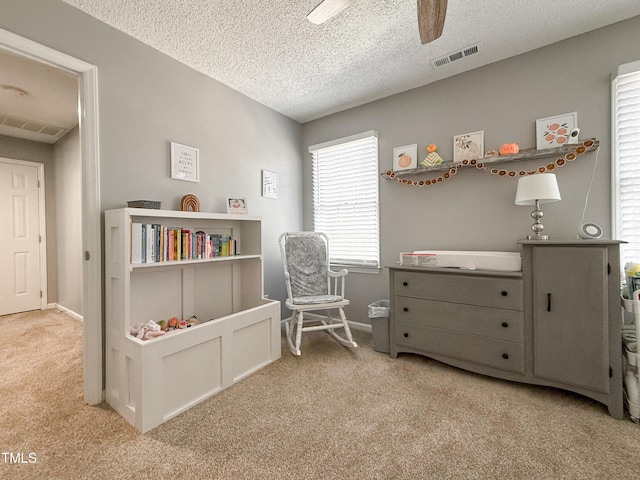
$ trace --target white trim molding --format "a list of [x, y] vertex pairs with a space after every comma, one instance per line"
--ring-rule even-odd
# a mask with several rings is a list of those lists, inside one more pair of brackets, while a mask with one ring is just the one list
[[83, 247], [85, 259], [83, 270], [84, 285], [83, 290], [84, 336], [83, 368], [84, 382], [84, 401], [91, 405], [99, 404], [104, 400], [103, 379], [102, 302], [102, 265], [99, 174], [98, 101], [98, 80], [97, 67], [41, 44], [0, 28], [0, 48], [31, 59], [77, 75], [79, 79], [79, 114], [83, 172], [82, 182], [83, 192], [82, 218], [83, 224]]

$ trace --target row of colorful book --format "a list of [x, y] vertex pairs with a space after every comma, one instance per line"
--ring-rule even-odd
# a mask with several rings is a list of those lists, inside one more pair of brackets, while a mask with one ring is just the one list
[[145, 224], [133, 222], [131, 230], [131, 263], [151, 263], [182, 260], [211, 258], [221, 256], [236, 255], [236, 242], [230, 235], [214, 234], [177, 227], [169, 227], [158, 224]]

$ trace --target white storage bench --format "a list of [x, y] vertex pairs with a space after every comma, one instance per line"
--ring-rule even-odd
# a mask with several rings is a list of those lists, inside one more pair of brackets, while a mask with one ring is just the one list
[[[106, 338], [106, 401], [130, 423], [144, 433], [270, 363], [280, 358], [280, 302], [264, 299], [262, 265], [261, 222], [258, 217], [218, 214], [126, 208], [105, 212]], [[235, 255], [142, 262], [132, 255], [132, 229], [132, 224], [157, 225], [228, 237], [234, 240]], [[131, 327], [153, 320], [157, 322], [174, 317], [182, 321], [193, 316], [201, 323], [188, 328], [175, 330], [153, 339], [141, 340], [131, 335]]]

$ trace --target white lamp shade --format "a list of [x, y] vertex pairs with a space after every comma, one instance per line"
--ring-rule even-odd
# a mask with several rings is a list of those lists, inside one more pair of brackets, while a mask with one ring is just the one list
[[519, 178], [517, 188], [515, 203], [517, 205], [535, 205], [537, 199], [540, 204], [555, 202], [561, 200], [560, 194], [555, 174], [546, 173], [544, 174], [536, 174], [524, 176]]

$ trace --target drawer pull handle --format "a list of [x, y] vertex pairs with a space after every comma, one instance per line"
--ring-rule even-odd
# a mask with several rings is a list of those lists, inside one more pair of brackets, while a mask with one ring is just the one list
[[404, 307], [403, 310], [404, 312], [408, 312], [409, 308], [408, 310], [408, 307]]
[[508, 294], [508, 292], [504, 290], [502, 292], [501, 290], [501, 295], [503, 296], [507, 296]]
[[404, 285], [402, 286], [406, 286], [404, 287], [408, 286], [408, 282], [404, 281], [402, 284]]
[[405, 332], [404, 331], [403, 335], [405, 338], [409, 337], [409, 333]]
[[503, 359], [508, 359], [509, 357], [510, 356], [506, 353], [503, 353], [502, 356]]
[[547, 311], [550, 312], [551, 310], [551, 293], [547, 293]]
[[507, 328], [509, 326], [508, 322], [502, 322], [501, 325], [502, 327]]

